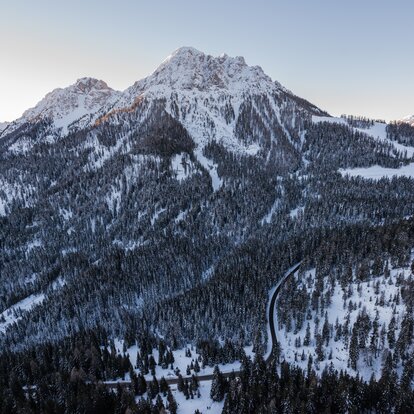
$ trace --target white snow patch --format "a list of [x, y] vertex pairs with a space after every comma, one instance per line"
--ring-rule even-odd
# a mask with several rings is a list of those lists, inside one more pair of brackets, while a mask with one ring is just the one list
[[127, 242], [126, 242], [116, 239], [112, 242], [113, 244], [117, 245], [127, 251], [131, 251], [136, 249], [149, 243], [150, 242], [142, 237], [141, 236], [139, 240], [131, 240]]
[[11, 145], [8, 149], [11, 153], [16, 154], [27, 154], [33, 146], [34, 144], [35, 143], [26, 137], [22, 137], [24, 138], [19, 139]]
[[312, 122], [317, 123], [324, 122], [341, 124], [346, 126], [355, 131], [359, 132], [364, 133], [384, 143], [390, 144], [398, 151], [406, 154], [406, 157], [410, 158], [414, 156], [414, 147], [405, 146], [395, 141], [388, 139], [386, 130], [387, 124], [385, 123], [375, 121], [373, 125], [371, 125], [366, 128], [352, 127], [344, 118], [321, 116], [312, 116]]
[[186, 211], [180, 211], [176, 218], [174, 220], [175, 223], [178, 223], [184, 219], [188, 213], [188, 210], [184, 210]]
[[11, 184], [5, 177], [0, 177], [0, 216], [5, 216], [9, 213], [8, 209], [11, 204], [16, 200], [22, 201], [25, 207], [29, 207], [34, 203], [36, 191], [34, 187], [26, 182], [26, 177], [22, 173], [17, 176], [15, 181]]
[[200, 163], [207, 171], [211, 177], [213, 190], [215, 192], [219, 190], [223, 184], [222, 180], [219, 176], [217, 172], [217, 164], [216, 164], [205, 156], [203, 153], [202, 148], [198, 147], [194, 152], [197, 159]]
[[70, 248], [62, 249], [61, 252], [62, 256], [65, 256], [71, 253], [76, 253], [78, 250], [77, 249], [73, 247], [68, 247]]
[[45, 295], [42, 293], [38, 294], [33, 294], [22, 300], [4, 311], [0, 315], [0, 320], [5, 320], [2, 322], [0, 322], [0, 332], [5, 332], [6, 328], [11, 324], [21, 319], [21, 315], [20, 317], [17, 312], [21, 311], [26, 312], [31, 310], [35, 305], [39, 304], [44, 301]]
[[215, 269], [214, 265], [213, 265], [208, 268], [208, 269], [203, 272], [201, 276], [202, 280], [206, 281], [207, 280], [211, 278], [214, 274]]
[[327, 122], [328, 123], [337, 123], [349, 126], [345, 119], [343, 118], [338, 117], [322, 116], [317, 116], [313, 115], [312, 118], [312, 122], [315, 123]]
[[343, 176], [355, 177], [359, 176], [367, 179], [378, 180], [384, 178], [403, 177], [414, 178], [414, 162], [396, 169], [383, 167], [377, 165], [369, 167], [363, 168], [338, 169]]
[[8, 127], [10, 123], [8, 122], [0, 122], [0, 136], [2, 132]]
[[153, 227], [155, 223], [158, 219], [161, 214], [167, 210], [166, 208], [160, 208], [156, 210], [151, 218], [151, 224]]
[[59, 208], [59, 213], [62, 218], [66, 221], [70, 220], [73, 216], [73, 212], [69, 209]]
[[260, 150], [261, 149], [259, 145], [257, 144], [250, 144], [246, 149], [246, 153], [250, 155], [256, 155]]
[[38, 247], [42, 247], [43, 246], [43, 242], [42, 241], [38, 239], [35, 239], [33, 240], [27, 244], [26, 249], [26, 253], [29, 253], [34, 249]]
[[262, 227], [265, 224], [270, 224], [274, 213], [277, 211], [280, 205], [280, 198], [276, 199], [271, 208], [269, 212], [262, 218], [261, 223]]
[[[167, 369], [163, 369], [160, 365], [156, 364], [155, 369], [155, 376], [159, 379], [164, 376], [166, 379], [173, 378], [177, 378], [176, 372], [178, 371], [184, 378], [188, 377], [186, 373], [188, 365], [189, 367], [200, 356], [192, 345], [189, 344], [187, 347], [181, 349], [173, 350], [174, 361], [173, 368], [169, 367]], [[217, 364], [222, 373], [230, 373], [233, 371], [239, 371], [241, 366], [241, 361], [234, 361], [233, 363], [223, 364]], [[136, 368], [137, 358], [137, 353], [139, 349], [136, 344], [127, 349], [126, 353], [128, 354], [131, 363], [137, 373], [139, 373], [139, 369]], [[200, 364], [200, 371], [196, 374], [200, 376], [212, 374], [214, 370], [214, 366], [206, 365], [203, 369], [201, 361]], [[115, 340], [115, 347], [118, 353], [122, 354], [124, 340]], [[117, 382], [128, 381], [130, 380], [129, 373], [126, 373], [124, 378], [118, 378], [107, 382]], [[252, 346], [245, 346], [244, 350], [247, 356], [253, 357]], [[152, 355], [157, 363], [159, 354], [158, 349], [153, 349]], [[152, 380], [152, 375], [149, 373], [145, 375], [146, 380]], [[186, 349], [190, 349], [191, 353], [191, 357], [186, 356]], [[190, 376], [195, 373], [192, 369]]]
[[220, 402], [215, 402], [211, 400], [210, 395], [211, 386], [212, 380], [208, 381], [204, 381], [199, 383], [199, 388], [201, 396], [200, 398], [194, 397], [194, 399], [190, 399], [186, 400], [186, 398], [182, 392], [177, 392], [177, 385], [170, 386], [175, 399], [178, 405], [178, 414], [187, 414], [194, 413], [198, 409], [202, 413], [206, 412], [210, 414], [221, 414], [223, 410], [224, 404], [224, 400]]
[[304, 209], [304, 207], [296, 207], [296, 208], [291, 210], [289, 214], [292, 219], [294, 219], [298, 218], [299, 215], [303, 213]]
[[174, 174], [176, 179], [181, 182], [190, 177], [195, 169], [195, 166], [189, 158], [188, 154], [181, 153], [174, 155], [171, 159], [171, 168]]

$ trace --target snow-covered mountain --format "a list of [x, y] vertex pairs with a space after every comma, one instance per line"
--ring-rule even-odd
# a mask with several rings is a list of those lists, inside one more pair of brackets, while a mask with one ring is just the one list
[[401, 122], [407, 123], [413, 126], [414, 126], [414, 115], [410, 115], [412, 116], [407, 116], [400, 120], [403, 121]]
[[[144, 100], [157, 100], [162, 102], [167, 112], [184, 125], [197, 145], [202, 147], [208, 142], [215, 140], [232, 149], [250, 153], [258, 150], [261, 144], [251, 135], [241, 139], [237, 124], [247, 113], [264, 112], [265, 122], [264, 128], [271, 129], [269, 122], [271, 118], [280, 122], [283, 111], [294, 100], [295, 96], [268, 76], [257, 66], [248, 66], [242, 57], [230, 57], [224, 54], [218, 57], [207, 55], [191, 47], [183, 47], [178, 49], [165, 59], [151, 75], [137, 82], [125, 91], [112, 109], [121, 110], [134, 107]], [[321, 110], [304, 101], [298, 107], [307, 110], [309, 114], [322, 114]]]
[[59, 131], [62, 135], [66, 135], [72, 127], [80, 128], [89, 125], [94, 116], [103, 106], [107, 107], [116, 102], [120, 95], [120, 92], [113, 90], [103, 81], [88, 77], [77, 80], [74, 84], [64, 88], [58, 88], [47, 94], [36, 106], [25, 111], [22, 116], [10, 125], [10, 130], [14, 130], [18, 127], [26, 123], [34, 123], [38, 121], [51, 121], [55, 129]]
[[0, 133], [1, 133], [7, 128], [10, 123], [8, 122], [0, 122]]
[[271, 80], [258, 65], [253, 67], [247, 65], [243, 57], [230, 57], [225, 54], [218, 57], [207, 55], [191, 47], [181, 47], [168, 56], [150, 76], [138, 81], [126, 90], [118, 106], [132, 105], [135, 99], [143, 94], [151, 94], [155, 96], [170, 97], [173, 92], [187, 93], [191, 92], [192, 94], [207, 93], [218, 97], [224, 94], [229, 94], [240, 97], [247, 95], [267, 93], [278, 93], [286, 90], [278, 83]]
[[[99, 80], [85, 78], [66, 88], [53, 91], [0, 134], [0, 347], [19, 350], [47, 341], [55, 344], [65, 338], [101, 329], [112, 339], [124, 338], [127, 346], [136, 346], [136, 337], [150, 345], [158, 334], [168, 343], [187, 344], [201, 338], [230, 340], [246, 345], [265, 343], [267, 294], [285, 270], [301, 259], [306, 271], [317, 268], [325, 275], [332, 263], [351, 262], [384, 254], [391, 265], [397, 251], [414, 245], [414, 233], [406, 228], [406, 218], [414, 215], [414, 178], [393, 174], [391, 179], [368, 180], [361, 171], [354, 177], [356, 169], [380, 168], [403, 173], [412, 161], [414, 142], [411, 131], [361, 118], [333, 118], [268, 77], [259, 67], [248, 66], [242, 57], [210, 56], [191, 48], [179, 48], [151, 74], [120, 93]], [[408, 266], [409, 255], [400, 255], [399, 268]], [[372, 233], [380, 225], [381, 234]]]
[[[34, 391], [29, 406], [55, 391], [58, 406], [69, 381], [75, 391], [78, 381], [87, 381], [91, 388], [97, 382], [132, 379], [132, 389], [154, 403], [153, 376], [169, 378], [211, 373], [216, 363], [227, 372], [242, 365], [245, 371], [230, 379], [227, 403], [209, 400], [205, 381], [201, 383], [202, 399], [190, 398], [196, 381], [178, 383], [176, 396], [182, 412], [206, 411], [219, 412], [223, 405], [226, 413], [264, 410], [231, 401], [234, 392], [252, 390], [251, 401], [269, 391], [269, 413], [286, 408], [262, 378], [272, 378], [274, 390], [281, 389], [294, 396], [299, 395], [286, 363], [279, 367], [280, 377], [269, 368], [283, 360], [306, 370], [290, 372], [310, 385], [308, 394], [321, 395], [314, 386], [320, 378], [331, 398], [334, 370], [347, 371], [336, 380], [369, 395], [389, 395], [401, 383], [410, 408], [394, 412], [413, 412], [411, 395], [406, 390], [413, 385], [414, 301], [414, 127], [401, 123], [386, 123], [353, 116], [334, 118], [269, 78], [260, 67], [247, 65], [242, 57], [211, 56], [187, 47], [176, 50], [151, 74], [120, 93], [97, 79], [83, 78], [67, 88], [55, 90], [11, 125], [0, 124], [0, 383], [0, 400], [5, 402], [2, 413], [34, 411], [13, 409], [11, 394], [20, 402], [28, 384]], [[258, 352], [252, 364], [244, 356], [267, 349], [271, 332], [267, 319], [269, 292], [274, 292], [286, 270], [300, 261], [300, 271], [284, 281], [275, 303], [275, 355], [265, 363]], [[357, 405], [339, 410], [336, 402], [351, 400], [346, 387], [329, 412], [362, 412]], [[325, 398], [319, 397], [318, 405], [305, 405], [312, 412], [329, 411]], [[373, 373], [381, 382], [369, 381], [370, 390], [347, 374], [368, 380]], [[212, 395], [217, 400], [220, 377], [214, 368]], [[132, 400], [126, 386], [116, 400]], [[377, 397], [379, 412], [393, 412]], [[143, 379], [149, 382], [147, 391], [143, 390]], [[146, 411], [141, 399], [138, 411]]]
[[[52, 91], [33, 108], [26, 111], [23, 116], [11, 125], [9, 132], [28, 122], [33, 123], [40, 120], [50, 120], [55, 131], [64, 136], [71, 131], [88, 126], [93, 126], [96, 121], [100, 122], [119, 123], [118, 114], [132, 111], [141, 106], [147, 105], [150, 112], [154, 102], [183, 125], [190, 134], [200, 151], [209, 142], [216, 140], [228, 148], [246, 153], [255, 153], [264, 148], [270, 149], [276, 141], [273, 131], [277, 123], [285, 133], [288, 141], [298, 141], [298, 137], [290, 136], [298, 133], [298, 126], [294, 122], [301, 117], [294, 115], [298, 111], [308, 115], [319, 115], [324, 113], [309, 103], [296, 97], [277, 82], [272, 81], [259, 66], [248, 66], [242, 57], [233, 58], [224, 54], [218, 57], [207, 55], [193, 48], [183, 47], [171, 54], [150, 76], [138, 81], [123, 92], [116, 91], [108, 87], [105, 82], [90, 78], [82, 78], [69, 87]], [[261, 131], [245, 131], [241, 123], [243, 119], [255, 114], [264, 120], [259, 127]], [[291, 119], [283, 126], [287, 112]], [[296, 133], [288, 129], [296, 129]]]

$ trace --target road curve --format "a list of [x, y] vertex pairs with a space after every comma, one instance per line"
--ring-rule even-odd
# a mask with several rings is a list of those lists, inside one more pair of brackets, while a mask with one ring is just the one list
[[277, 342], [277, 338], [276, 333], [274, 316], [275, 314], [275, 306], [277, 298], [286, 280], [295, 274], [301, 265], [302, 262], [300, 262], [294, 266], [287, 271], [278, 283], [275, 288], [272, 294], [268, 310], [268, 321], [270, 330], [271, 338], [271, 350], [267, 356], [266, 362], [270, 362], [271, 358], [273, 358], [273, 351]]
[[[274, 289], [271, 296], [268, 308], [268, 316], [267, 314], [271, 337], [271, 349], [266, 358], [266, 362], [270, 362], [273, 357], [273, 350], [277, 342], [274, 317], [275, 313], [275, 306], [277, 298], [286, 280], [290, 277], [294, 275], [299, 268], [302, 262], [299, 262], [285, 273]], [[122, 387], [131, 386], [131, 381], [106, 381], [102, 384], [111, 389], [116, 389], [119, 385]], [[208, 381], [213, 379], [213, 374], [197, 375], [198, 382]], [[165, 378], [167, 383], [170, 385], [174, 385], [178, 384], [178, 377], [173, 378]], [[227, 371], [222, 372], [224, 377], [228, 377], [234, 373], [237, 376], [241, 371]], [[191, 376], [187, 376], [182, 379], [191, 379]], [[147, 381], [149, 384], [151, 381]]]

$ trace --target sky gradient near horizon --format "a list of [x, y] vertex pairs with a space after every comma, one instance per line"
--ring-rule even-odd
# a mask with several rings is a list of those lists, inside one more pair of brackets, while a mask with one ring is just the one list
[[1, 23], [0, 28], [0, 121], [10, 121], [19, 117], [23, 111], [33, 106], [47, 93], [55, 88], [68, 86], [84, 75], [105, 80], [112, 88], [122, 90], [150, 73], [174, 50], [182, 46], [192, 46], [206, 53], [217, 56], [224, 52], [232, 56], [244, 56], [248, 64], [261, 66], [267, 74], [295, 93], [334, 115], [345, 113], [391, 120], [414, 114], [414, 84], [413, 80], [414, 58], [412, 51], [414, 2], [406, 0], [371, 0], [342, 2], [329, 0], [265, 0], [211, 1], [185, 0], [151, 2], [136, 0], [74, 0], [67, 2], [58, 0], [16, 1], [0, 0]]

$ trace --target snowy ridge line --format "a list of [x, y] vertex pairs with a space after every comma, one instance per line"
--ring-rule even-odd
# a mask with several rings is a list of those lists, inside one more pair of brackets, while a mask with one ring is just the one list
[[266, 313], [268, 317], [268, 322], [267, 329], [268, 339], [267, 350], [264, 356], [265, 361], [269, 362], [271, 358], [273, 349], [277, 341], [276, 332], [275, 326], [277, 325], [277, 314], [275, 317], [275, 306], [277, 297], [281, 290], [282, 286], [288, 278], [292, 276], [297, 272], [303, 262], [301, 261], [288, 269], [276, 286], [272, 288], [269, 292], [269, 298]]

